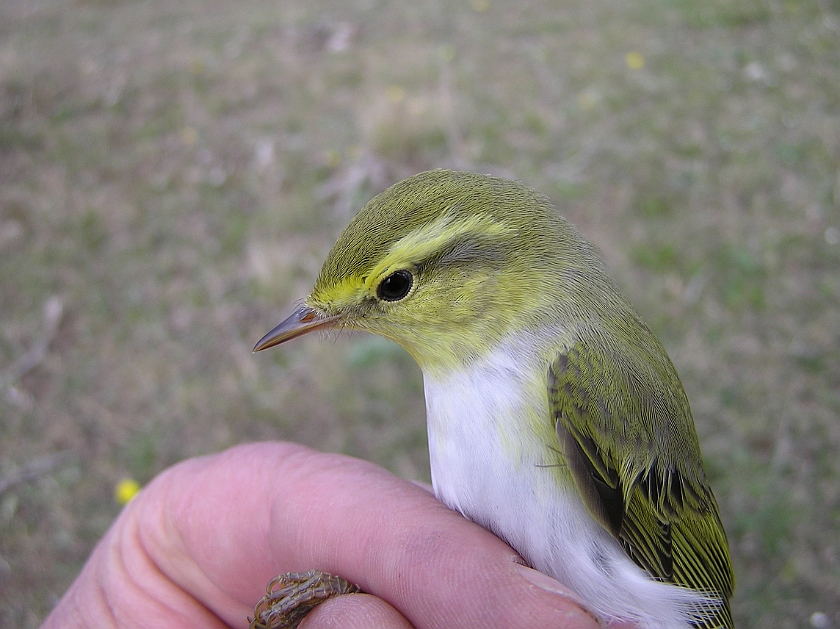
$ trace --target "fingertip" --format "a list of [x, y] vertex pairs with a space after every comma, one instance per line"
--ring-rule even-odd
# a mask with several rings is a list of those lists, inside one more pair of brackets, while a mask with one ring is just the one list
[[525, 565], [516, 563], [515, 569], [526, 582], [555, 597], [560, 597], [553, 601], [566, 617], [569, 624], [564, 626], [582, 629], [594, 629], [600, 627], [597, 617], [588, 607], [583, 598], [556, 580]]
[[382, 599], [368, 594], [349, 594], [335, 597], [327, 600], [312, 611], [299, 626], [299, 629], [413, 629], [412, 625], [392, 606]]

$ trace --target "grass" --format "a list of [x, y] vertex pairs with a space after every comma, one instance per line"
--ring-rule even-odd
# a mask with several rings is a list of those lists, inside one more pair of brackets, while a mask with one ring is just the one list
[[[420, 372], [402, 351], [367, 336], [343, 336], [331, 343], [305, 338], [288, 348], [252, 358], [251, 345], [307, 292], [335, 236], [363, 202], [392, 182], [424, 168], [454, 166], [516, 177], [551, 196], [602, 252], [618, 281], [666, 344], [686, 385], [730, 540], [738, 579], [734, 610], [740, 627], [840, 626], [840, 217], [840, 8], [833, 2], [641, 0], [637, 3], [527, 0], [513, 12], [496, 2], [255, 2], [129, 0], [0, 2], [0, 479], [9, 479], [54, 452], [67, 453], [57, 464], [0, 492], [0, 627], [36, 627], [75, 576], [93, 545], [119, 511], [112, 490], [126, 476], [145, 482], [174, 461], [253, 439], [289, 439], [366, 458], [409, 478], [428, 478]], [[18, 378], [8, 377], [44, 331], [44, 305], [55, 295], [64, 306], [60, 326], [44, 357]]]

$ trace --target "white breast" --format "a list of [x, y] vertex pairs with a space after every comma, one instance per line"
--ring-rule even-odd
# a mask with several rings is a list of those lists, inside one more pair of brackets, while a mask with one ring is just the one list
[[631, 621], [648, 629], [689, 629], [692, 611], [714, 603], [695, 591], [653, 581], [627, 557], [617, 541], [590, 517], [573, 486], [558, 483], [556, 443], [546, 443], [547, 435], [554, 435], [547, 402], [547, 368], [524, 343], [509, 343], [466, 371], [457, 372], [438, 379], [424, 374], [432, 480], [436, 495], [446, 504], [504, 539], [534, 568], [549, 575], [573, 589], [589, 603], [592, 611], [605, 620]]

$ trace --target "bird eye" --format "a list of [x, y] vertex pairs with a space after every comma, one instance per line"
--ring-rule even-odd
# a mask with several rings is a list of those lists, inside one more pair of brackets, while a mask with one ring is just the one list
[[413, 278], [410, 272], [405, 270], [400, 270], [391, 274], [382, 281], [377, 288], [377, 296], [384, 301], [398, 301], [404, 298], [409, 292], [413, 284]]

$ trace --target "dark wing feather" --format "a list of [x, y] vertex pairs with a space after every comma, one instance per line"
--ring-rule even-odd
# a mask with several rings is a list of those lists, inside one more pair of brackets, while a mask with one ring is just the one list
[[672, 364], [651, 333], [652, 352], [629, 346], [622, 351], [595, 341], [588, 344], [580, 341], [556, 357], [548, 373], [549, 400], [562, 453], [583, 500], [595, 519], [620, 542], [630, 558], [654, 578], [709, 593], [721, 599], [722, 605], [711, 610], [698, 610], [697, 627], [733, 627], [729, 602], [734, 583], [727, 543], [715, 499], [707, 483], [688, 402]]

